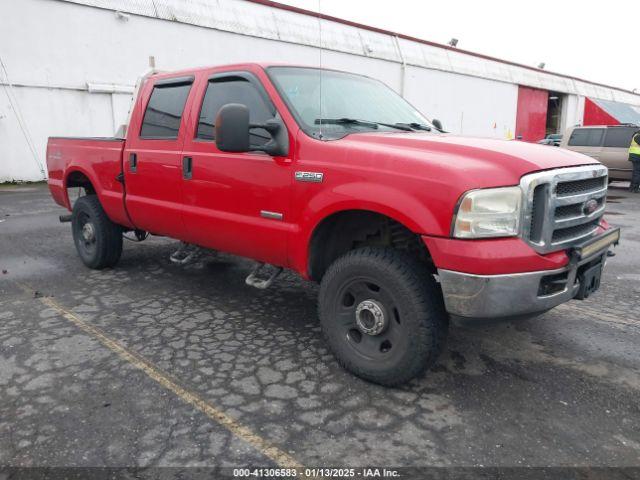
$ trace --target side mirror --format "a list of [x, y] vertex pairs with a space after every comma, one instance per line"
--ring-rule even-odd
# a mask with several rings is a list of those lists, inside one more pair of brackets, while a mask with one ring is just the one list
[[249, 110], [245, 105], [239, 104], [226, 104], [220, 108], [216, 116], [215, 125], [215, 142], [218, 149], [225, 152], [246, 152], [250, 151], [250, 120]]
[[433, 119], [431, 123], [432, 123], [435, 128], [441, 132], [444, 132], [444, 129], [442, 124], [441, 121], [437, 119]]
[[[289, 149], [288, 133], [281, 119], [277, 116], [262, 124], [250, 124], [250, 112], [247, 106], [242, 104], [225, 104], [218, 112], [215, 122], [215, 140], [217, 148], [222, 151], [236, 153], [252, 151], [262, 151], [272, 156], [287, 156]], [[264, 145], [259, 147], [251, 146], [250, 139], [250, 131], [254, 128], [259, 128], [267, 131], [272, 138]]]

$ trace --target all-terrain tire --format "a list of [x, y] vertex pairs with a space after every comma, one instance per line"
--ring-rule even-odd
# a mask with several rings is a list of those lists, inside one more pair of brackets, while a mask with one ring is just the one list
[[319, 312], [321, 327], [330, 348], [340, 364], [349, 371], [366, 380], [388, 386], [396, 386], [420, 376], [435, 363], [445, 343], [448, 327], [448, 316], [445, 310], [440, 287], [424, 265], [410, 255], [394, 249], [367, 247], [351, 251], [336, 260], [328, 269], [321, 282], [319, 298]]
[[96, 195], [86, 195], [76, 200], [72, 213], [72, 231], [75, 245], [82, 262], [88, 267], [94, 269], [101, 269], [116, 266], [121, 256], [123, 244], [122, 228], [109, 219], [103, 209]]

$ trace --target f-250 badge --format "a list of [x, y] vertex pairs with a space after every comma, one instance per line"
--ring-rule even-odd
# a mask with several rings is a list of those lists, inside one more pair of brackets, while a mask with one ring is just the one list
[[295, 177], [296, 181], [305, 182], [318, 183], [322, 183], [324, 174], [319, 172], [305, 172], [299, 171], [295, 173]]

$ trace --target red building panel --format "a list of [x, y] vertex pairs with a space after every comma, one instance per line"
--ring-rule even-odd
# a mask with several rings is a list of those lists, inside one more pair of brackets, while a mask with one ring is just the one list
[[546, 124], [548, 101], [548, 91], [521, 86], [519, 86], [516, 125], [516, 138], [529, 142], [535, 142], [545, 137], [546, 133]]
[[617, 125], [621, 123], [618, 120], [612, 116], [594, 102], [588, 98], [585, 98], [585, 104], [583, 121], [583, 125], [587, 126], [590, 125]]

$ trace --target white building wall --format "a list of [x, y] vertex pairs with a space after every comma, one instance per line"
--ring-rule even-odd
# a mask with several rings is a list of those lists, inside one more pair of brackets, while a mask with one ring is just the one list
[[[0, 7], [0, 58], [5, 68], [0, 68], [0, 139], [0, 180], [42, 180], [39, 164], [44, 162], [47, 137], [51, 135], [86, 136], [112, 135], [119, 124], [124, 123], [136, 78], [147, 68], [149, 56], [155, 56], [157, 68], [169, 70], [199, 66], [252, 61], [260, 61], [318, 65], [320, 61], [320, 38], [317, 18], [239, 0], [138, 0], [134, 1], [114, 0], [21, 0], [3, 3]], [[429, 118], [439, 118], [450, 132], [509, 139], [515, 129], [518, 83], [569, 92], [580, 92], [606, 99], [629, 98], [623, 93], [517, 67], [329, 21], [322, 21], [322, 66], [352, 71], [378, 78], [401, 93]], [[567, 120], [579, 110], [579, 95], [575, 95], [578, 109], [567, 107]], [[100, 92], [112, 90], [121, 93], [95, 93], [96, 85]], [[130, 12], [123, 17], [114, 11]]]
[[564, 99], [561, 118], [562, 131], [564, 131], [570, 127], [580, 124], [581, 125], [583, 121], [584, 113], [585, 97], [577, 95], [567, 95]]
[[405, 88], [405, 96], [417, 109], [441, 120], [445, 128], [449, 131], [466, 135], [500, 138], [513, 138], [514, 134], [517, 107], [518, 85], [511, 84], [434, 70], [408, 67]]

